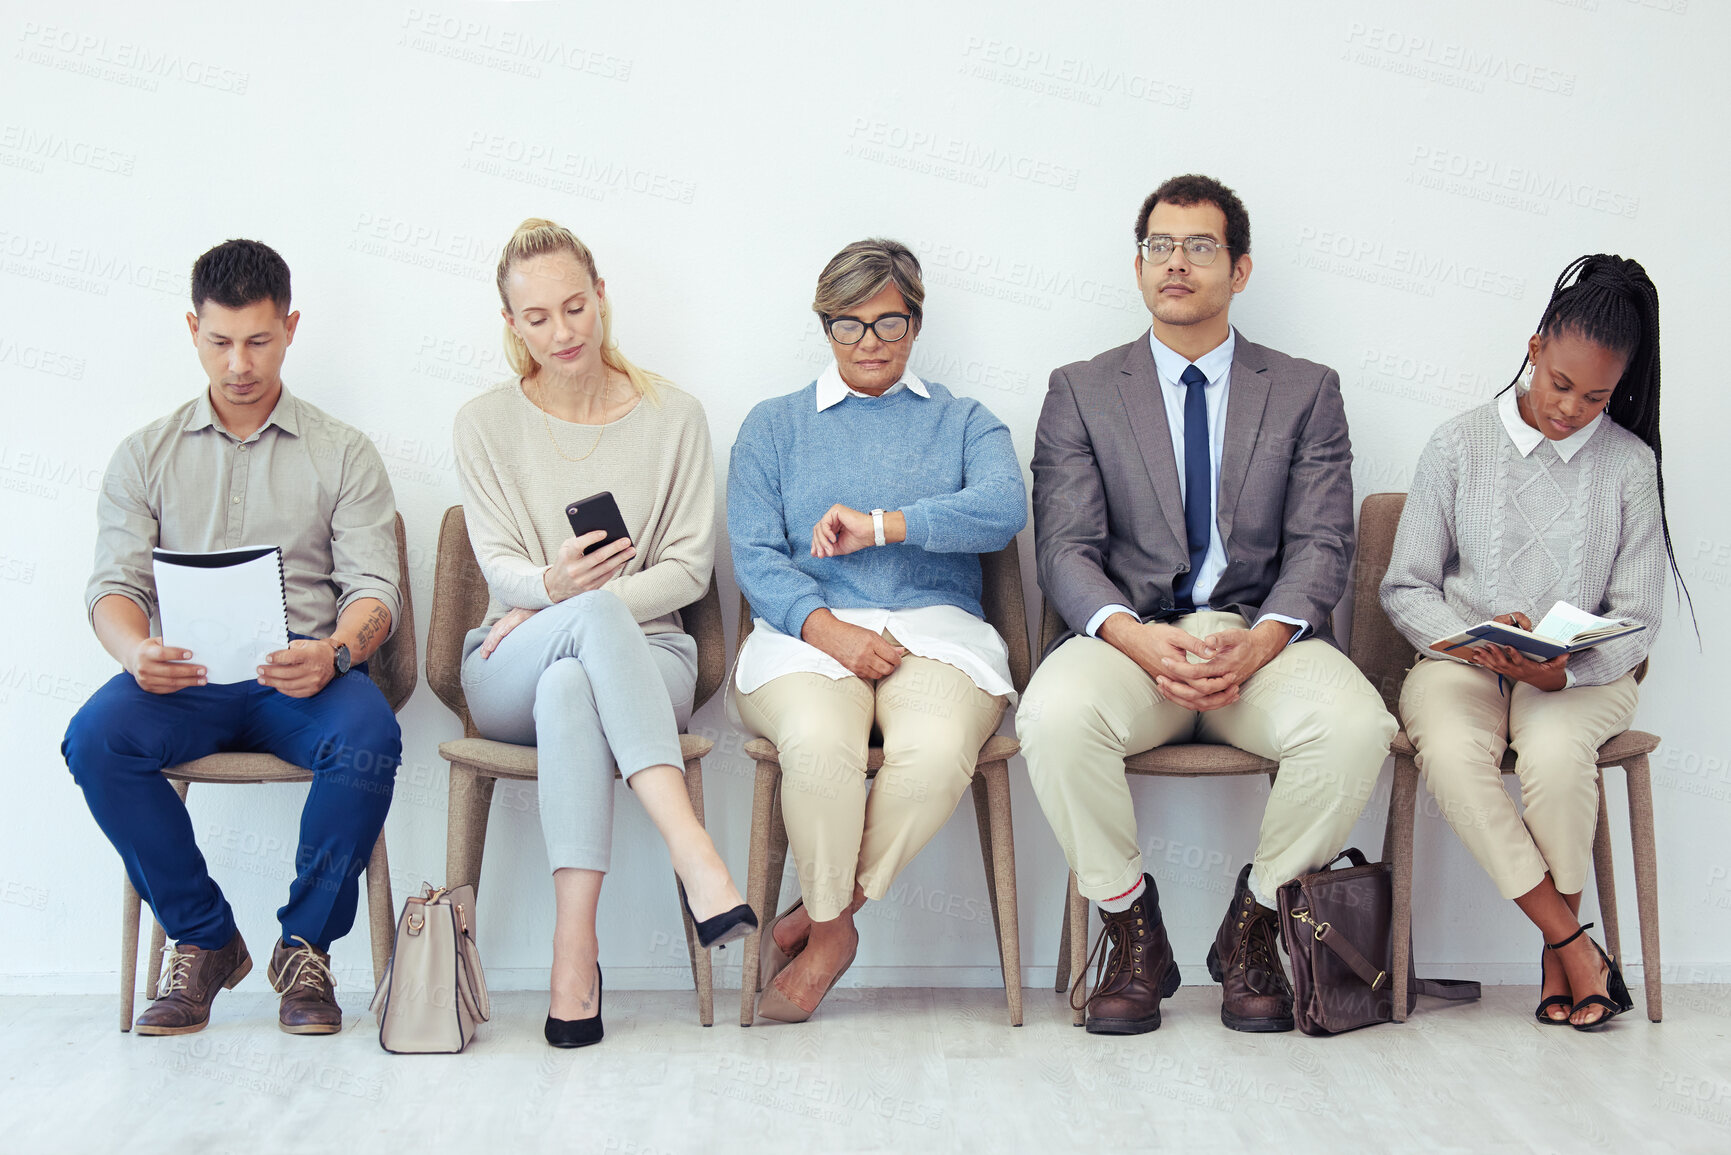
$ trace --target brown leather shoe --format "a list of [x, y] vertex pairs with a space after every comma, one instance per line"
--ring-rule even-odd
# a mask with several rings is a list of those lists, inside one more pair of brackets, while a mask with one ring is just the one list
[[137, 1034], [150, 1036], [187, 1034], [202, 1030], [208, 1023], [210, 1006], [218, 989], [231, 989], [250, 973], [252, 961], [238, 930], [226, 945], [216, 950], [207, 950], [190, 944], [176, 943], [166, 954], [164, 968], [155, 1001], [137, 1018], [134, 1029]]
[[[1110, 938], [1111, 951], [1098, 959], [1093, 990], [1086, 1003], [1086, 1030], [1094, 1034], [1137, 1034], [1150, 1032], [1160, 1027], [1160, 1000], [1175, 993], [1181, 981], [1161, 916], [1156, 886], [1151, 876], [1144, 874], [1145, 890], [1130, 908], [1120, 913], [1101, 912], [1103, 927], [1088, 961], [1101, 954], [1102, 945]], [[1088, 970], [1086, 963], [1071, 990], [1071, 1005], [1074, 1010]]]
[[1248, 885], [1251, 866], [1247, 863], [1238, 877], [1234, 898], [1206, 960], [1210, 975], [1223, 986], [1222, 1022], [1231, 1029], [1248, 1032], [1276, 1032], [1294, 1030], [1292, 990], [1279, 957], [1277, 914], [1257, 903]]
[[298, 946], [290, 946], [278, 940], [267, 968], [267, 979], [282, 996], [279, 1009], [279, 1026], [282, 1031], [293, 1034], [334, 1034], [342, 1030], [342, 1012], [334, 994], [335, 981], [329, 970], [329, 953], [317, 949], [298, 936], [293, 937]]

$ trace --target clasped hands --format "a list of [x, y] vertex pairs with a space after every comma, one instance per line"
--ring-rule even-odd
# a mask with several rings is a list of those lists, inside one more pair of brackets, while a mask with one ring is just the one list
[[[1567, 684], [1566, 666], [1570, 655], [1565, 653], [1546, 661], [1540, 661], [1526, 656], [1510, 646], [1482, 643], [1467, 650], [1464, 657], [1467, 662], [1488, 670], [1512, 681], [1525, 682], [1541, 690], [1552, 692], [1563, 689]], [[1529, 631], [1533, 629], [1531, 619], [1523, 613], [1517, 611], [1495, 617], [1494, 621]]]
[[1114, 614], [1098, 630], [1099, 637], [1130, 657], [1153, 678], [1162, 697], [1186, 708], [1206, 712], [1239, 702], [1241, 689], [1248, 679], [1283, 650], [1295, 627], [1272, 619], [1251, 628], [1229, 628], [1200, 638], [1170, 624], [1158, 622], [1140, 623], [1128, 614]]

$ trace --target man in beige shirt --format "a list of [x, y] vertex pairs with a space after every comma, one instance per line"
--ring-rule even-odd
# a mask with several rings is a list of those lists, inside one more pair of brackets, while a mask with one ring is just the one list
[[[290, 311], [290, 273], [279, 254], [259, 242], [232, 239], [202, 255], [194, 265], [189, 329], [210, 384], [198, 397], [128, 437], [113, 456], [99, 496], [96, 562], [85, 600], [96, 637], [125, 669], [98, 690], [71, 721], [61, 750], [99, 826], [119, 852], [132, 883], [176, 943], [160, 996], [135, 1024], [140, 1035], [184, 1034], [204, 1028], [216, 990], [237, 984], [253, 966], [231, 911], [197, 848], [187, 809], [160, 771], [218, 751], [263, 751], [308, 769], [315, 775], [303, 810], [296, 867], [267, 974], [282, 998], [278, 1021], [289, 1034], [329, 1034], [342, 1029], [328, 964], [330, 943], [351, 929], [357, 904], [358, 879], [386, 818], [401, 750], [401, 729], [363, 663], [388, 637], [400, 607], [394, 499], [379, 454], [365, 436], [288, 393], [279, 374], [300, 315]], [[152, 548], [201, 553], [250, 545], [280, 546], [290, 643], [259, 666], [256, 680], [210, 685], [195, 652], [163, 644], [152, 565]]]

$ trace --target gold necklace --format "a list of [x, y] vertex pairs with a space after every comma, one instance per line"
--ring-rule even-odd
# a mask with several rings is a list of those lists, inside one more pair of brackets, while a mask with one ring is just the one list
[[[541, 413], [545, 430], [554, 449], [564, 460], [574, 463], [582, 462], [592, 455], [598, 447], [605, 433], [606, 424], [599, 426], [596, 438], [589, 450], [579, 457], [573, 457], [566, 453], [559, 444], [544, 404], [545, 391], [538, 381], [538, 387], [542, 394], [543, 400], [534, 402]], [[603, 405], [607, 399], [604, 393]]]

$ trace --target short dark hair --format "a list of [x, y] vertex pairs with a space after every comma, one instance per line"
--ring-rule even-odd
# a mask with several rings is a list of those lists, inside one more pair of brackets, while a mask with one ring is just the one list
[[1155, 206], [1163, 201], [1186, 207], [1209, 204], [1221, 209], [1226, 222], [1225, 240], [1231, 261], [1250, 252], [1250, 225], [1247, 211], [1235, 192], [1214, 178], [1199, 174], [1187, 174], [1169, 178], [1144, 200], [1134, 226], [1135, 239], [1139, 244], [1147, 235], [1147, 221]]
[[230, 239], [202, 254], [194, 263], [191, 274], [191, 296], [195, 312], [200, 312], [207, 299], [227, 308], [237, 309], [268, 299], [285, 315], [292, 304], [290, 272], [285, 261], [275, 250], [256, 240]]

